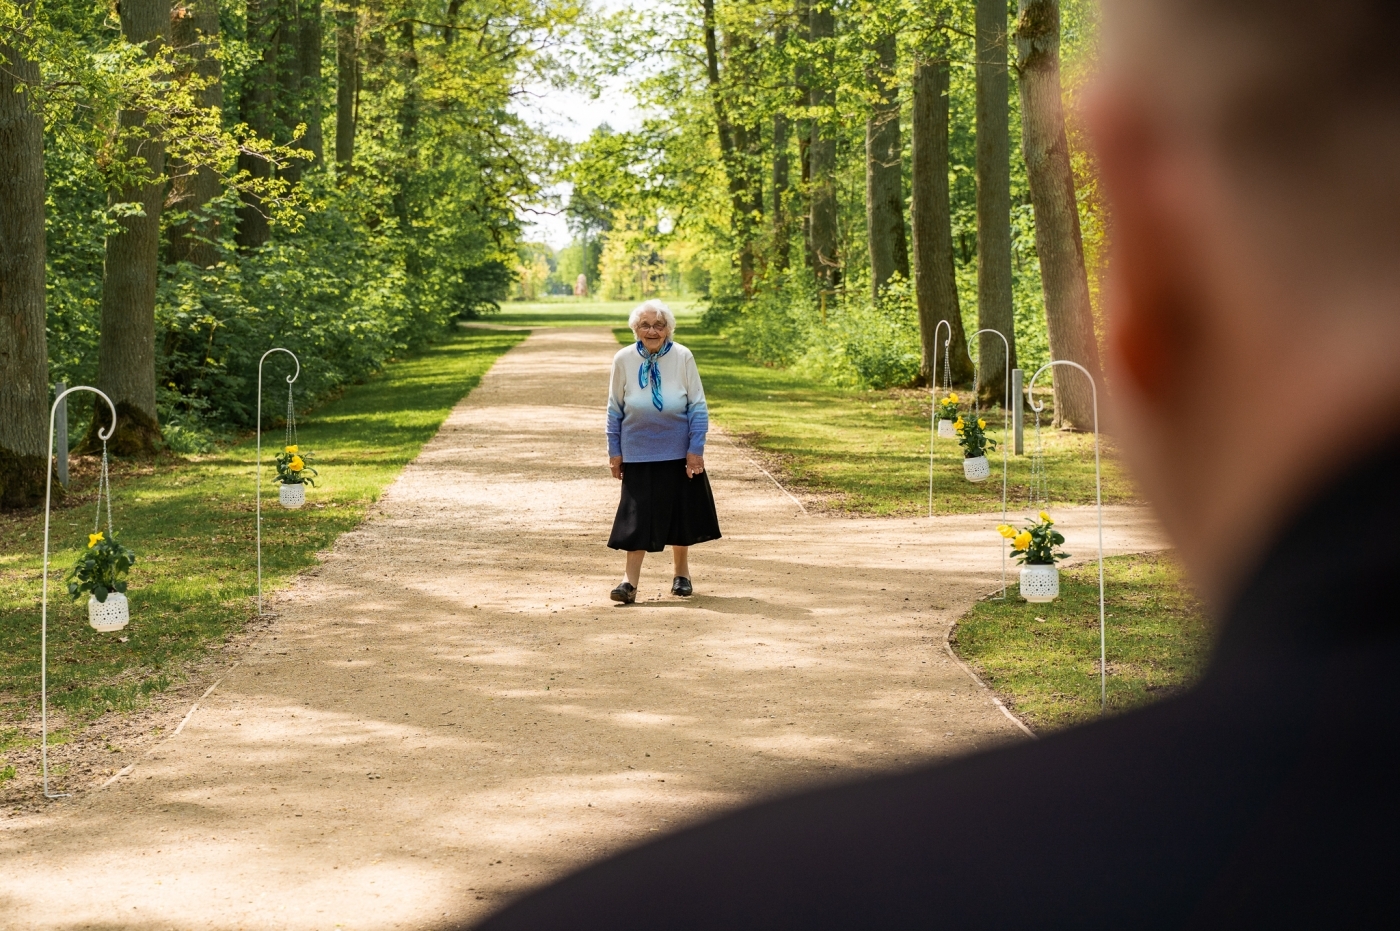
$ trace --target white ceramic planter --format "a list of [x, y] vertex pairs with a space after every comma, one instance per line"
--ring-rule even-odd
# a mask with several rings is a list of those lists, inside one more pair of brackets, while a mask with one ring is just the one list
[[1024, 565], [1020, 572], [1020, 594], [1029, 603], [1049, 603], [1059, 596], [1059, 569], [1052, 565]]
[[937, 433], [938, 437], [952, 439], [956, 438], [956, 432], [954, 426], [954, 421], [943, 419], [939, 419], [937, 423]]
[[99, 602], [95, 597], [90, 595], [88, 605], [89, 622], [91, 627], [100, 632], [113, 632], [125, 628], [129, 621], [129, 605], [126, 597], [123, 593], [110, 592], [104, 602]]
[[303, 506], [306, 500], [305, 485], [300, 483], [282, 483], [279, 489], [279, 501], [282, 507], [289, 509], [297, 509]]
[[965, 458], [963, 462], [965, 476], [968, 481], [978, 483], [985, 481], [990, 477], [991, 471], [988, 458], [984, 455], [979, 457]]

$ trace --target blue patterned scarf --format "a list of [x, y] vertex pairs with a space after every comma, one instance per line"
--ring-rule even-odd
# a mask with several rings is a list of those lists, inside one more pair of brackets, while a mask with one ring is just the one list
[[643, 361], [639, 371], [639, 387], [647, 388], [650, 382], [653, 406], [659, 411], [663, 410], [661, 378], [658, 365], [659, 359], [671, 350], [673, 344], [669, 339], [657, 353], [648, 353], [642, 341], [638, 340], [636, 344], [636, 348]]

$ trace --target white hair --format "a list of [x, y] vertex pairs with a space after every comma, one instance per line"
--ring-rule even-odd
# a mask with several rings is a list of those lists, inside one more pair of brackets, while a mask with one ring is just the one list
[[653, 312], [659, 315], [666, 323], [668, 335], [673, 335], [676, 327], [676, 321], [673, 313], [665, 303], [656, 299], [651, 299], [641, 304], [632, 310], [629, 316], [628, 326], [636, 335], [641, 316], [647, 312]]

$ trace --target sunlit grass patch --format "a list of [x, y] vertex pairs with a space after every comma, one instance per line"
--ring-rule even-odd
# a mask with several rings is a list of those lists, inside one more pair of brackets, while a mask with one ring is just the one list
[[[1060, 598], [1050, 604], [1029, 604], [1017, 598], [1014, 576], [1007, 601], [982, 600], [957, 624], [952, 641], [960, 655], [1035, 728], [1049, 730], [1092, 719], [1100, 712], [1098, 581], [1096, 560], [1062, 572]], [[1115, 556], [1105, 560], [1107, 691], [1109, 713], [1118, 712], [1161, 698], [1189, 685], [1201, 674], [1212, 637], [1200, 606], [1183, 583], [1180, 570], [1168, 554]]]
[[[114, 523], [120, 539], [139, 554], [130, 578], [131, 625], [119, 634], [97, 633], [87, 625], [85, 604], [68, 601], [61, 577], [78, 555], [93, 521], [94, 470], [90, 462], [78, 464], [69, 501], [53, 513], [50, 577], [49, 682], [51, 704], [73, 725], [108, 711], [130, 711], [180, 679], [189, 663], [238, 630], [255, 610], [254, 439], [250, 437], [205, 455], [114, 465]], [[438, 428], [454, 404], [473, 388], [497, 357], [524, 338], [525, 334], [475, 330], [462, 333], [408, 360], [400, 361], [320, 409], [298, 415], [299, 445], [317, 453], [322, 477], [299, 512], [280, 509], [270, 467], [263, 479], [263, 565], [265, 590], [273, 590], [315, 561], [316, 554], [359, 523], [367, 509]], [[37, 711], [39, 690], [39, 610], [43, 513], [0, 516], [0, 728]], [[281, 411], [281, 375], [269, 360], [265, 401], [268, 410]], [[283, 441], [281, 427], [265, 432], [263, 454], [268, 463]], [[20, 738], [14, 728], [0, 732], [0, 767], [5, 745]]]

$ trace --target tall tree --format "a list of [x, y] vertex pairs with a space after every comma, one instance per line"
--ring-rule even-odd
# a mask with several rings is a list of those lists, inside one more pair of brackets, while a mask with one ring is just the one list
[[[106, 241], [97, 378], [98, 386], [114, 401], [118, 418], [117, 430], [109, 445], [117, 455], [140, 455], [154, 452], [161, 438], [155, 394], [155, 307], [165, 166], [165, 146], [161, 136], [147, 125], [147, 112], [134, 106], [121, 109], [118, 120], [126, 162], [136, 171], [109, 196], [109, 204], [136, 204], [140, 212], [121, 214]], [[171, 0], [125, 0], [118, 6], [123, 36], [153, 58], [164, 53], [170, 22]], [[83, 446], [89, 450], [97, 448], [97, 430], [108, 425], [107, 407], [99, 403]]]
[[[336, 11], [337, 62], [335, 162], [345, 171], [353, 166], [354, 156], [359, 73], [357, 28], [358, 24], [357, 2], [350, 0], [344, 9]], [[450, 45], [454, 30], [448, 30], [444, 40]]]
[[[1019, 15], [1016, 33], [1020, 95], [1022, 106], [1022, 142], [1035, 219], [1035, 238], [1040, 264], [1051, 358], [1080, 363], [1101, 383], [1099, 353], [1094, 328], [1073, 175], [1063, 113], [1060, 71], [1060, 9], [1058, 0], [1019, 0]], [[1056, 423], [1068, 429], [1093, 429], [1093, 412], [1091, 387], [1078, 374], [1059, 371], [1053, 381]]]
[[[771, 229], [773, 266], [775, 271], [782, 272], [788, 268], [791, 231], [787, 199], [789, 195], [790, 173], [789, 141], [791, 122], [786, 106], [780, 106], [774, 113], [772, 123], [772, 184]], [[775, 39], [776, 46], [785, 53], [788, 37], [788, 27], [785, 22], [778, 27]]]
[[297, 70], [300, 80], [299, 96], [302, 103], [302, 119], [308, 128], [299, 142], [298, 146], [312, 152], [312, 166], [320, 166], [324, 160], [321, 95], [322, 91], [322, 0], [301, 0], [297, 50]]
[[933, 58], [917, 60], [913, 77], [912, 180], [911, 202], [915, 287], [920, 326], [921, 348], [920, 383], [929, 385], [936, 362], [942, 366], [944, 347], [934, 339], [939, 321], [948, 321], [950, 332], [946, 333], [949, 373], [954, 384], [970, 383], [973, 371], [964, 332], [955, 277], [949, 183], [950, 138], [949, 109], [950, 64], [945, 43], [941, 42], [931, 50]]
[[[38, 63], [23, 54], [17, 44], [0, 39], [0, 508], [26, 507], [42, 499], [48, 468], [47, 437], [48, 377], [45, 317], [45, 198], [43, 120], [32, 103], [40, 79]], [[33, 3], [23, 6], [25, 18], [32, 17]]]
[[[254, 59], [245, 76], [240, 103], [240, 119], [262, 138], [276, 138], [276, 92], [283, 31], [279, 26], [282, 3], [278, 0], [246, 0], [246, 42]], [[267, 244], [271, 234], [270, 223], [261, 199], [255, 192], [244, 192], [238, 214], [237, 244], [245, 252]], [[271, 178], [272, 164], [255, 154], [244, 152], [239, 155], [238, 167], [257, 182]]]
[[810, 171], [809, 199], [811, 248], [813, 268], [819, 287], [824, 290], [834, 289], [841, 281], [841, 267], [838, 252], [838, 209], [835, 174], [837, 166], [834, 74], [835, 50], [835, 20], [830, 0], [816, 0], [811, 4], [809, 19], [809, 39], [817, 48], [817, 69], [811, 75], [809, 104], [813, 111], [808, 152]]
[[[179, 65], [177, 78], [184, 80], [195, 78], [205, 85], [196, 93], [196, 101], [202, 107], [223, 109], [224, 98], [219, 50], [220, 26], [217, 0], [181, 0], [171, 10], [170, 40]], [[189, 261], [207, 269], [217, 262], [218, 254], [214, 241], [218, 235], [217, 220], [201, 215], [202, 210], [220, 194], [220, 179], [214, 167], [206, 165], [195, 168], [172, 161], [169, 167], [170, 183], [166, 211], [189, 211], [189, 218], [169, 231], [169, 254], [172, 261]]]
[[[702, 0], [707, 83], [714, 111], [721, 158], [725, 168], [730, 199], [731, 227], [734, 235], [741, 281], [745, 294], [753, 291], [754, 260], [753, 240], [755, 218], [762, 214], [761, 184], [755, 172], [757, 135], [744, 119], [736, 118], [726, 85], [722, 79], [715, 0]], [[736, 39], [732, 32], [724, 32], [724, 45], [728, 60], [732, 68]]]
[[902, 147], [900, 120], [900, 105], [895, 84], [897, 46], [896, 33], [892, 29], [879, 35], [872, 45], [873, 60], [867, 65], [866, 76], [875, 98], [866, 122], [865, 146], [867, 235], [873, 297], [877, 301], [884, 287], [896, 273], [907, 281], [909, 277], [909, 263], [904, 214]]
[[1012, 349], [1008, 360], [1002, 341], [993, 334], [982, 334], [979, 343], [981, 394], [988, 403], [1001, 399], [1007, 370], [1016, 366], [1014, 320], [1012, 251], [1010, 217], [1010, 157], [1008, 43], [1008, 11], [1006, 0], [976, 0], [975, 17], [976, 140], [978, 287], [978, 327], [997, 330], [1005, 336]]

